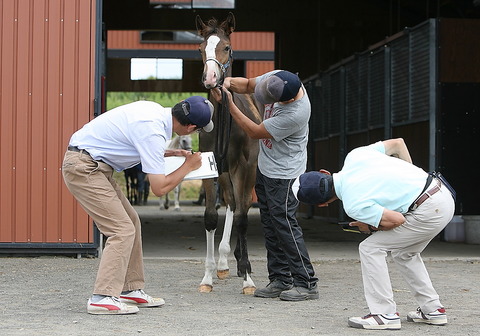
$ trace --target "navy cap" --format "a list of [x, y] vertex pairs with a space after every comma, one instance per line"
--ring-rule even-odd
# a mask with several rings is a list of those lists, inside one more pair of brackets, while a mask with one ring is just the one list
[[214, 108], [212, 104], [209, 100], [204, 97], [200, 96], [192, 96], [182, 101], [182, 108], [185, 114], [192, 124], [204, 129], [204, 131], [209, 132], [213, 131], [214, 125], [211, 119], [212, 119]]
[[302, 84], [298, 76], [288, 71], [281, 70], [275, 73], [262, 81], [255, 86], [255, 97], [261, 104], [271, 104], [271, 103], [288, 101], [296, 96]]
[[312, 171], [300, 175], [299, 180], [299, 188], [297, 194], [297, 199], [303, 203], [313, 205], [325, 203], [333, 197], [333, 179], [331, 175], [322, 173], [317, 171]]

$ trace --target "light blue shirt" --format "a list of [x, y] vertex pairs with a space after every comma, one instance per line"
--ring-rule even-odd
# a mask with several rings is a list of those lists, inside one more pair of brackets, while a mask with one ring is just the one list
[[422, 169], [412, 164], [400, 159], [386, 155], [383, 141], [371, 145], [357, 148], [351, 151], [347, 156], [341, 171], [333, 174], [335, 192], [339, 199], [342, 200], [344, 209], [348, 216], [358, 221], [378, 227], [381, 220], [384, 208], [404, 214], [419, 195], [424, 188], [428, 174]]
[[93, 159], [104, 161], [117, 171], [121, 171], [134, 166], [141, 162], [143, 171], [152, 174], [165, 174], [165, 166], [164, 155], [167, 141], [171, 139], [173, 125], [172, 120], [171, 109], [162, 107], [159, 103], [147, 101], [138, 101], [115, 108], [104, 113], [92, 120], [72, 135], [69, 145], [84, 149], [89, 152]]

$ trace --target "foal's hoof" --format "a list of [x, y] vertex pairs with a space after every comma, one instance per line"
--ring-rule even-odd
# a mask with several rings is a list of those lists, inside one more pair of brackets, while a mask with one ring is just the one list
[[217, 271], [217, 276], [220, 280], [224, 280], [230, 277], [229, 269], [225, 270], [221, 270]]
[[204, 293], [209, 293], [213, 291], [213, 286], [211, 285], [205, 284], [201, 284], [199, 287], [199, 292]]
[[245, 287], [244, 289], [243, 287], [242, 293], [246, 295], [253, 295], [256, 289], [256, 287]]

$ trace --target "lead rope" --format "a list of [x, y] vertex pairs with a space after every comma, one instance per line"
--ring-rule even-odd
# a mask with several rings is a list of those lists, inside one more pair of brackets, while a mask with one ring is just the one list
[[223, 103], [227, 101], [227, 96], [225, 92], [220, 88], [222, 90], [222, 104], [219, 104], [219, 112], [218, 116], [219, 128], [217, 133], [217, 137], [215, 145], [215, 153], [217, 153], [217, 164], [218, 174], [221, 175], [225, 168], [225, 171], [228, 171], [228, 163], [226, 160], [228, 152], [232, 123], [232, 118], [229, 111], [228, 104]]

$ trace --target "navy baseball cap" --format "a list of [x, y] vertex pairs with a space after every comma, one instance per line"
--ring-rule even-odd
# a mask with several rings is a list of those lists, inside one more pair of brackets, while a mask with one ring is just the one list
[[214, 108], [212, 104], [209, 100], [204, 97], [200, 96], [192, 96], [182, 101], [182, 108], [185, 114], [191, 123], [201, 128], [206, 132], [210, 132], [214, 129], [214, 125], [211, 119], [212, 119]]
[[281, 70], [273, 74], [255, 86], [255, 97], [261, 104], [271, 104], [271, 103], [288, 101], [296, 96], [302, 84], [298, 76], [288, 71]]
[[303, 203], [308, 204], [315, 205], [325, 203], [333, 197], [333, 179], [331, 175], [322, 173], [317, 171], [312, 171], [300, 175], [299, 180], [299, 185], [297, 195], [297, 199]]

